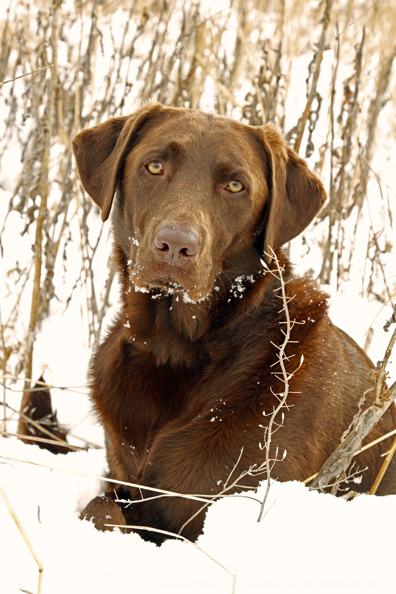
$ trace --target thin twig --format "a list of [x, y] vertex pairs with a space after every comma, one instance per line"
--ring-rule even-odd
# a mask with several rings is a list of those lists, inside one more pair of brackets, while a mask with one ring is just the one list
[[[23, 378], [23, 381], [31, 384], [33, 383], [38, 386], [37, 388], [28, 387], [27, 390], [30, 392], [39, 390], [39, 385], [49, 389], [55, 389], [63, 391], [68, 391], [79, 394], [87, 394], [88, 389], [84, 390], [78, 388], [85, 388], [85, 386], [76, 386], [72, 387], [66, 386], [61, 386], [53, 384], [49, 384], [42, 380], [36, 380], [30, 377], [31, 378]], [[7, 380], [16, 381], [20, 381], [21, 379], [18, 375], [8, 374], [0, 375], [0, 379]], [[25, 391], [24, 389], [20, 390], [15, 390], [7, 386], [7, 390], [13, 391], [14, 392], [21, 393]], [[4, 383], [1, 385], [5, 385]]]
[[373, 484], [369, 492], [371, 495], [376, 493], [378, 488], [393, 457], [396, 451], [396, 437], [395, 437], [392, 444], [391, 448], [388, 453]]
[[326, 48], [326, 37], [327, 31], [330, 21], [333, 0], [327, 0], [324, 11], [322, 30], [320, 38], [313, 62], [313, 73], [311, 85], [307, 95], [307, 99], [305, 108], [296, 126], [296, 138], [294, 146], [295, 151], [299, 152], [306, 124], [310, 114], [315, 96], [316, 96], [321, 64], [323, 58], [323, 54]]
[[326, 462], [309, 488], [324, 490], [330, 482], [334, 482], [334, 478], [342, 482], [344, 474], [350, 463], [355, 453], [360, 447], [363, 440], [371, 431], [385, 413], [396, 397], [396, 381], [388, 394], [388, 398], [382, 407], [378, 407], [375, 403], [369, 408], [362, 412], [355, 427], [343, 442]]
[[384, 403], [389, 397], [389, 391], [387, 387], [385, 382], [386, 376], [386, 368], [388, 364], [392, 351], [396, 341], [396, 327], [388, 344], [385, 354], [384, 359], [381, 361], [379, 366], [374, 373], [374, 376], [376, 380], [376, 388], [375, 403], [378, 407], [382, 407]]
[[105, 524], [105, 526], [119, 528], [135, 530], [144, 530], [152, 532], [179, 539], [191, 545], [195, 548], [201, 552], [218, 565], [232, 577], [236, 575], [229, 570], [213, 557], [201, 548], [195, 543], [183, 536], [172, 532], [161, 529], [156, 528], [147, 526], [129, 525]]
[[[367, 450], [388, 438], [394, 435], [396, 435], [396, 429], [393, 430], [367, 444], [354, 453], [353, 456], [354, 457]], [[318, 476], [317, 472], [306, 479], [304, 479], [303, 483], [306, 484], [310, 483], [312, 480]]]
[[13, 78], [11, 79], [0, 82], [0, 87], [8, 83], [13, 82], [20, 79], [37, 73], [52, 67], [54, 66], [54, 64], [50, 64], [43, 67], [30, 72]]
[[12, 433], [0, 430], [0, 435], [3, 435], [5, 437], [15, 437], [23, 441], [33, 441], [55, 445], [67, 448], [73, 451], [88, 451], [88, 448], [84, 447], [76, 446], [72, 445], [65, 441], [59, 441], [52, 439], [43, 438], [34, 436], [29, 434], [30, 435], [16, 433]]
[[286, 295], [286, 288], [283, 276], [283, 270], [275, 253], [271, 247], [271, 253], [266, 255], [275, 262], [276, 268], [276, 272], [268, 271], [279, 280], [280, 284], [281, 295], [276, 295], [281, 299], [283, 307], [279, 313], [284, 312], [286, 318], [281, 331], [284, 337], [284, 341], [280, 346], [274, 345], [278, 349], [277, 356], [277, 363], [280, 365], [281, 371], [280, 375], [275, 376], [283, 382], [283, 392], [279, 394], [275, 394], [279, 399], [279, 403], [271, 415], [268, 426], [265, 433], [265, 445], [266, 457], [265, 462], [267, 474], [267, 483], [264, 498], [260, 507], [260, 511], [258, 521], [262, 519], [266, 502], [269, 494], [271, 483], [270, 449], [272, 440], [273, 428], [276, 418], [281, 409], [285, 407], [289, 392], [289, 381], [301, 366], [303, 362], [303, 356], [297, 368], [292, 372], [287, 372], [285, 364], [289, 359], [285, 352], [287, 346], [291, 341], [291, 331], [295, 323], [290, 318], [288, 303], [292, 299]]
[[18, 529], [37, 565], [39, 574], [37, 594], [41, 594], [43, 573], [43, 566], [32, 545], [23, 526], [18, 517], [7, 496], [0, 485], [0, 494], [6, 506]]
[[[214, 496], [206, 495], [208, 496], [199, 496], [192, 494], [185, 494], [166, 490], [154, 487], [149, 487], [144, 485], [128, 482], [113, 479], [101, 476], [82, 473], [54, 467], [27, 460], [6, 457], [0, 454], [0, 459], [13, 462], [19, 462], [46, 469], [53, 471], [57, 471], [101, 481], [106, 480], [106, 482], [115, 483], [113, 484], [121, 485], [164, 494], [170, 496], [179, 497], [207, 503], [211, 503]], [[206, 500], [205, 497], [211, 498]]]
[[[43, 423], [38, 422], [34, 420], [28, 416], [20, 410], [18, 411], [12, 407], [6, 402], [5, 405], [8, 409], [17, 414], [22, 418], [24, 422], [32, 425], [41, 432], [45, 434], [51, 438], [59, 443], [70, 445], [63, 439], [45, 427]], [[26, 438], [30, 438], [30, 436], [26, 435]], [[74, 448], [74, 445], [69, 447]], [[6, 428], [3, 429], [6, 431]], [[12, 434], [15, 435], [17, 434]]]
[[[48, 98], [42, 120], [42, 143], [40, 180], [35, 192], [40, 196], [40, 200], [36, 222], [34, 247], [33, 251], [34, 269], [34, 275], [29, 324], [28, 328], [27, 345], [24, 365], [25, 377], [30, 378], [32, 374], [33, 362], [33, 351], [35, 339], [38, 330], [40, 303], [43, 242], [46, 222], [48, 218], [48, 206], [49, 186], [48, 179], [49, 171], [50, 151], [54, 121], [54, 112], [57, 80], [58, 74], [56, 67], [49, 85]], [[52, 4], [51, 41], [54, 64], [57, 64], [58, 39], [59, 31], [59, 14], [61, 6], [61, 0], [53, 0]], [[22, 399], [21, 407], [22, 411], [26, 404], [28, 396], [25, 392]]]

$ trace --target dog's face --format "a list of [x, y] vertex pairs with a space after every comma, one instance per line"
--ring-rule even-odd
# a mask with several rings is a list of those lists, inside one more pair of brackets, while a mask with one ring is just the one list
[[140, 289], [158, 288], [173, 292], [180, 290], [192, 300], [203, 299], [216, 288], [217, 282], [260, 270], [260, 258], [300, 233], [312, 219], [326, 198], [323, 187], [298, 156], [286, 146], [279, 132], [271, 124], [261, 127], [246, 126], [228, 118], [185, 109], [166, 108], [158, 104], [149, 104], [133, 116], [114, 119], [80, 133], [74, 140], [73, 145], [82, 183], [89, 194], [102, 210], [102, 218], [106, 221], [112, 207], [115, 242], [124, 252], [132, 282]]
[[200, 300], [213, 290], [218, 274], [223, 271], [230, 276], [252, 272], [257, 262], [252, 263], [254, 231], [261, 225], [262, 198], [269, 195], [265, 176], [253, 174], [262, 170], [263, 164], [244, 127], [232, 121], [180, 110], [173, 113], [171, 118], [161, 121], [147, 132], [136, 147], [127, 155], [113, 216], [116, 237], [130, 256], [133, 282], [139, 287], [181, 288], [194, 300]]

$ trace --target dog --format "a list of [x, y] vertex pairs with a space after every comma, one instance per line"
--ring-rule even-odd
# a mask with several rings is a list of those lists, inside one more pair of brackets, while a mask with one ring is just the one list
[[[226, 117], [183, 108], [171, 108], [152, 101], [130, 116], [114, 118], [77, 134], [72, 144], [82, 185], [100, 209], [103, 222], [111, 215], [115, 263], [120, 275], [120, 313], [94, 355], [91, 368], [93, 404], [105, 432], [109, 476], [105, 494], [92, 500], [80, 515], [104, 531], [111, 524], [150, 528], [140, 531], [142, 537], [160, 544], [166, 537], [155, 530], [179, 534], [193, 541], [202, 533], [207, 504], [224, 494], [257, 488], [270, 469], [273, 480], [303, 480], [319, 471], [352, 421], [364, 393], [366, 406], [373, 402], [373, 380], [368, 374], [374, 364], [349, 336], [332, 324], [327, 313], [327, 297], [309, 278], [296, 278], [281, 247], [306, 229], [327, 198], [321, 182], [294, 151], [288, 147], [278, 129], [270, 123], [253, 128]], [[345, 483], [344, 488], [366, 493], [381, 467], [381, 454], [389, 449], [389, 439], [357, 456], [352, 475], [360, 468], [361, 483]], [[395, 428], [396, 422], [393, 405], [370, 435], [370, 441]], [[396, 493], [396, 467], [392, 463], [377, 494]], [[284, 351], [286, 375], [281, 371], [280, 348], [285, 341], [287, 315], [291, 332]], [[287, 399], [269, 433], [269, 422], [287, 389]]]

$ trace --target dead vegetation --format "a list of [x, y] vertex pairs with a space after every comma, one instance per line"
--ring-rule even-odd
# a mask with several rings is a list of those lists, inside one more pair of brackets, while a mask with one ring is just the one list
[[[76, 293], [80, 293], [82, 325], [86, 343], [93, 347], [99, 337], [104, 316], [113, 300], [114, 275], [105, 246], [107, 236], [93, 202], [86, 197], [77, 177], [71, 153], [71, 139], [80, 129], [132, 111], [150, 97], [168, 105], [214, 110], [256, 126], [272, 120], [282, 128], [292, 146], [305, 158], [325, 182], [330, 199], [309, 234], [309, 243], [321, 250], [322, 262], [316, 273], [320, 281], [342, 288], [357, 267], [362, 270], [361, 295], [390, 303], [396, 284], [387, 272], [393, 251], [395, 193], [378, 172], [377, 150], [385, 160], [394, 111], [396, 5], [390, 0], [371, 2], [360, 0], [331, 1], [239, 0], [219, 3], [209, 12], [208, 2], [173, 0], [166, 2], [76, 0], [29, 3], [11, 0], [0, 24], [0, 164], [3, 187], [0, 226], [0, 247], [4, 261], [0, 310], [1, 356], [4, 404], [7, 389], [23, 376], [25, 391], [31, 388], [35, 340], [53, 305], [67, 309]], [[11, 411], [4, 405], [4, 430]], [[14, 247], [25, 241], [23, 254]]]

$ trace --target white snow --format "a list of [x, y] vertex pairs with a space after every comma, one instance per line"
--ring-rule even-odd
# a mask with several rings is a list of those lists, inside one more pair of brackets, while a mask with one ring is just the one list
[[[13, 460], [4, 460], [0, 467], [0, 483], [6, 492], [44, 568], [43, 581], [43, 594], [107, 594], [111, 591], [155, 593], [162, 592], [204, 592], [216, 594], [231, 593], [236, 574], [236, 593], [264, 592], [269, 594], [290, 592], [385, 593], [394, 594], [396, 587], [392, 541], [396, 530], [396, 496], [381, 498], [363, 495], [351, 502], [309, 491], [299, 482], [272, 484], [265, 517], [258, 523], [259, 504], [257, 500], [263, 497], [264, 490], [249, 497], [232, 496], [215, 503], [208, 511], [203, 535], [199, 538], [196, 546], [180, 541], [167, 541], [160, 547], [142, 540], [137, 533], [123, 534], [118, 532], [98, 533], [92, 524], [78, 520], [78, 513], [92, 496], [100, 490], [100, 481], [73, 474], [102, 475], [106, 466], [103, 450], [55, 456], [34, 446], [27, 446], [12, 439], [2, 441], [1, 455], [13, 459], [30, 461], [57, 469], [51, 470]], [[24, 591], [36, 592], [38, 576], [37, 567], [5, 507], [0, 504], [2, 535], [0, 542], [1, 576], [1, 591], [8, 594]]]

